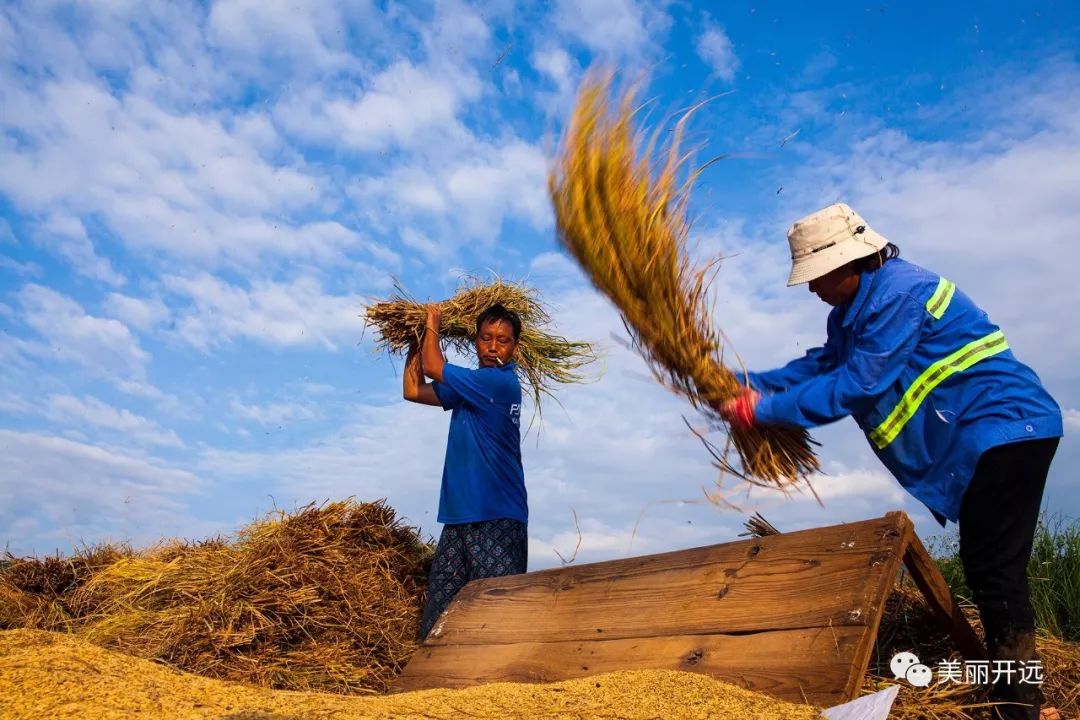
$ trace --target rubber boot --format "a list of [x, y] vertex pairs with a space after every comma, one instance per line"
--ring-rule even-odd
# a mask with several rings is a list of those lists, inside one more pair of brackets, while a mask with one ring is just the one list
[[1036, 659], [1034, 630], [1006, 631], [999, 643], [991, 643], [988, 649], [991, 662], [991, 677], [993, 677], [993, 660], [1007, 661], [1015, 672], [1010, 675], [1003, 672], [991, 690], [990, 701], [995, 702], [1006, 702], [1011, 704], [994, 707], [996, 717], [1002, 720], [1039, 720], [1043, 697], [1040, 685], [1028, 678], [1026, 682], [1020, 683], [1022, 663], [1029, 663]]

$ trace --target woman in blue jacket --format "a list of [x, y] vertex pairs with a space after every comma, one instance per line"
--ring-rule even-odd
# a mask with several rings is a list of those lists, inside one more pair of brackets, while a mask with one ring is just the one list
[[[1003, 333], [974, 302], [949, 280], [899, 258], [898, 248], [872, 229], [847, 205], [837, 203], [797, 221], [787, 232], [793, 262], [788, 286], [809, 282], [809, 289], [833, 308], [827, 319], [827, 342], [781, 368], [765, 372], [748, 372], [743, 379], [749, 389], [718, 409], [730, 423], [814, 427], [852, 416], [866, 435], [874, 452], [904, 487], [930, 510], [943, 526], [946, 519], [959, 523], [960, 557], [984, 626], [991, 660], [1028, 661], [1034, 659], [1034, 622], [1026, 572], [1047, 474], [1063, 430], [1061, 411], [1033, 370], [1015, 358]], [[1041, 695], [1037, 684], [1015, 680], [994, 686], [994, 698], [1024, 704], [1000, 707], [1004, 718], [1038, 718]]]

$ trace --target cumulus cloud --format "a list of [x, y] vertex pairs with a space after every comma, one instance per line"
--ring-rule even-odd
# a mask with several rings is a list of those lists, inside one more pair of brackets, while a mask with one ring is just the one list
[[170, 314], [169, 310], [160, 298], [139, 298], [111, 292], [104, 301], [104, 308], [106, 312], [129, 326], [144, 332], [150, 330], [168, 320]]
[[318, 417], [317, 411], [309, 405], [299, 403], [281, 402], [275, 402], [260, 404], [246, 404], [235, 399], [231, 404], [232, 412], [239, 418], [263, 425], [280, 425], [296, 421], [302, 421], [314, 419]]
[[249, 288], [232, 285], [208, 273], [190, 277], [166, 276], [162, 283], [171, 292], [190, 301], [190, 307], [177, 313], [174, 324], [177, 337], [203, 351], [236, 340], [252, 340], [276, 347], [317, 346], [333, 351], [344, 338], [357, 336], [361, 325], [360, 317], [365, 300], [358, 296], [337, 296], [325, 294], [321, 283], [314, 278], [304, 277], [285, 283], [257, 281]]
[[69, 262], [76, 271], [89, 277], [114, 286], [122, 285], [126, 282], [125, 278], [114, 270], [110, 262], [97, 254], [82, 222], [76, 217], [60, 215], [54, 215], [41, 225], [36, 235], [39, 242], [52, 248], [57, 254]]
[[174, 447], [182, 447], [183, 443], [174, 431], [162, 428], [157, 422], [124, 409], [114, 407], [94, 397], [76, 397], [69, 395], [52, 395], [47, 399], [44, 410], [47, 415], [60, 422], [75, 422], [122, 433], [126, 440], [141, 444]]
[[729, 83], [733, 81], [740, 62], [734, 51], [734, 47], [729, 37], [723, 29], [714, 25], [707, 27], [697, 40], [696, 47], [698, 55], [710, 68], [714, 74]]
[[211, 531], [211, 525], [194, 517], [185, 500], [202, 489], [202, 481], [191, 473], [152, 459], [64, 438], [0, 429], [0, 491], [6, 499], [0, 510], [0, 526], [9, 529], [6, 539], [14, 554], [47, 553], [59, 548], [71, 549], [82, 543], [112, 539], [146, 543], [168, 535], [190, 536]]
[[555, 22], [561, 30], [597, 53], [615, 57], [624, 57], [635, 61], [660, 45], [670, 28], [672, 21], [666, 10], [667, 3], [647, 0], [558, 0], [555, 11]]
[[538, 146], [516, 139], [503, 142], [489, 142], [470, 137], [452, 157], [418, 158], [416, 163], [395, 168], [385, 176], [368, 178], [356, 183], [351, 191], [352, 196], [384, 211], [412, 213], [447, 225], [446, 238], [459, 237], [453, 244], [459, 246], [470, 237], [490, 241], [499, 235], [505, 220], [521, 219], [540, 230], [552, 221], [546, 186], [547, 161]]
[[98, 317], [88, 314], [81, 305], [70, 298], [42, 285], [28, 284], [18, 294], [22, 321], [39, 335], [41, 341], [24, 347], [42, 359], [71, 363], [85, 368], [100, 376], [119, 380], [142, 377], [150, 355], [139, 344], [126, 325], [116, 320]]

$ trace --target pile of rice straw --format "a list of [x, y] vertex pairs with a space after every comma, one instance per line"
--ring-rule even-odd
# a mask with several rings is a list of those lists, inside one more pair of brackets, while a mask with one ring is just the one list
[[382, 503], [357, 503], [350, 500], [303, 508], [292, 514], [277, 512], [242, 529], [234, 540], [214, 539], [197, 543], [170, 542], [142, 552], [96, 550], [91, 558], [10, 559], [0, 574], [0, 628], [31, 628], [69, 631], [92, 643], [203, 675], [276, 688], [350, 693], [383, 691], [398, 674], [413, 651], [433, 548], [395, 518], [394, 511]]
[[458, 690], [430, 690], [377, 697], [350, 697], [304, 692], [273, 691], [199, 677], [107, 651], [66, 635], [23, 630], [0, 632], [0, 716], [7, 720], [37, 720], [42, 717], [99, 720], [107, 718], [160, 717], [178, 720], [205, 718], [240, 720], [268, 720], [398, 718], [433, 720], [531, 718], [620, 718], [628, 720], [726, 718], [745, 720], [813, 720], [821, 718], [816, 708], [781, 701], [694, 673], [669, 671], [618, 672], [550, 684], [499, 683]]
[[[553, 384], [581, 383], [586, 379], [577, 371], [597, 358], [593, 348], [588, 342], [573, 341], [550, 333], [545, 328], [552, 322], [536, 291], [520, 283], [515, 283], [496, 278], [492, 283], [484, 284], [474, 279], [468, 280], [453, 297], [438, 304], [442, 314], [442, 328], [439, 336], [462, 355], [475, 355], [475, 322], [480, 313], [497, 303], [516, 313], [522, 321], [522, 331], [516, 357], [519, 369], [529, 386], [538, 412], [542, 395], [554, 396], [552, 390]], [[419, 345], [423, 335], [426, 318], [426, 306], [412, 299], [399, 285], [395, 285], [397, 292], [391, 299], [368, 306], [366, 310], [366, 322], [378, 330], [377, 349], [400, 355], [405, 353], [412, 343]]]
[[[682, 186], [676, 180], [684, 161], [678, 147], [689, 112], [677, 125], [658, 174], [651, 173], [650, 162], [656, 143], [655, 136], [639, 157], [640, 136], [632, 126], [635, 90], [626, 91], [614, 112], [608, 108], [612, 74], [592, 72], [583, 84], [558, 157], [549, 177], [549, 192], [554, 208], [558, 238], [594, 283], [617, 307], [638, 350], [659, 382], [683, 396], [714, 421], [721, 421], [712, 404], [733, 398], [743, 389], [734, 374], [724, 366], [721, 337], [713, 327], [705, 302], [708, 285], [705, 278], [714, 263], [696, 269], [684, 254], [689, 225], [686, 218], [690, 185], [696, 173]], [[741, 473], [726, 461], [727, 452], [713, 453], [720, 467], [756, 484], [785, 487], [803, 480], [820, 466], [803, 429], [758, 427], [747, 430], [730, 428], [730, 438], [741, 460]]]

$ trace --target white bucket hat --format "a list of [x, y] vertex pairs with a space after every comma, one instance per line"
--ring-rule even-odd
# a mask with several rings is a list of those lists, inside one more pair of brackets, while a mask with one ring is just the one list
[[798, 285], [818, 278], [852, 261], [878, 252], [888, 244], [888, 240], [870, 228], [862, 218], [846, 204], [837, 203], [809, 215], [795, 222], [788, 231], [787, 236], [791, 253], [792, 267], [787, 286]]

